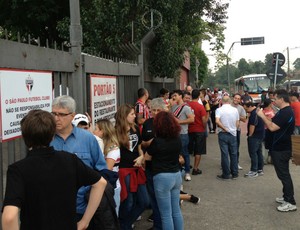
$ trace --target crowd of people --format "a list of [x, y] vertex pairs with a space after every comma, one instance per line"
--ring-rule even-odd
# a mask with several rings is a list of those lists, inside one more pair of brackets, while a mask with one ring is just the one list
[[[156, 98], [151, 98], [147, 89], [143, 88], [138, 89], [138, 99], [135, 105], [125, 104], [119, 106], [115, 115], [115, 122], [105, 119], [98, 120], [93, 128], [89, 114], [76, 114], [76, 102], [71, 96], [59, 96], [53, 100], [51, 113], [40, 110], [32, 110], [21, 121], [22, 136], [29, 151], [26, 158], [9, 166], [7, 174], [7, 184], [3, 208], [2, 223], [3, 229], [17, 229], [20, 217], [21, 229], [117, 229], [128, 230], [134, 228], [134, 224], [146, 209], [152, 209], [152, 215], [148, 218], [154, 223], [151, 229], [180, 230], [184, 229], [184, 223], [180, 205], [183, 199], [195, 204], [200, 203], [200, 198], [182, 191], [182, 180], [191, 181], [192, 177], [205, 173], [200, 169], [201, 156], [206, 154], [206, 139], [209, 134], [217, 133], [221, 159], [220, 163], [222, 172], [216, 179], [224, 181], [237, 179], [242, 168], [239, 164], [240, 122], [247, 122], [247, 140], [249, 156], [251, 160], [250, 170], [243, 177], [252, 178], [264, 175], [264, 164], [272, 162], [277, 175], [283, 186], [283, 196], [275, 199], [281, 205], [276, 208], [280, 212], [296, 211], [293, 183], [289, 171], [289, 161], [291, 157], [291, 134], [299, 135], [300, 125], [300, 105], [298, 92], [289, 94], [284, 90], [277, 90], [266, 94], [259, 105], [254, 104], [250, 95], [236, 93], [232, 97], [224, 90], [197, 89], [187, 86], [185, 90], [175, 90], [171, 92], [163, 87]], [[194, 155], [194, 162], [189, 161]]]

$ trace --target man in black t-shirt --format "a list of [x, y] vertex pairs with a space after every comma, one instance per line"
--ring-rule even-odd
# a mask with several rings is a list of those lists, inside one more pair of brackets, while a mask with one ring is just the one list
[[[48, 112], [40, 110], [32, 110], [21, 120], [21, 129], [24, 141], [28, 149], [28, 156], [24, 159], [13, 164], [8, 167], [6, 191], [3, 207], [2, 224], [3, 229], [19, 229], [19, 209], [21, 210], [20, 215], [20, 229], [31, 230], [35, 229], [48, 230], [67, 230], [86, 229], [100, 202], [107, 182], [95, 171], [86, 166], [76, 155], [61, 151], [56, 151], [49, 145], [56, 131], [56, 124], [53, 116]], [[76, 198], [78, 189], [82, 186], [87, 186], [91, 184], [91, 190], [87, 208], [81, 220], [76, 224]]]
[[272, 136], [266, 136], [270, 143], [270, 151], [276, 173], [278, 177], [281, 181], [283, 185], [283, 197], [276, 198], [276, 202], [282, 204], [276, 208], [277, 210], [283, 212], [293, 211], [297, 210], [296, 203], [294, 197], [294, 191], [292, 179], [289, 170], [289, 162], [292, 156], [291, 149], [291, 136], [293, 133], [295, 122], [294, 114], [292, 109], [289, 103], [289, 96], [286, 90], [275, 90], [275, 102], [276, 106], [280, 109], [272, 119], [272, 121], [269, 120], [260, 109], [257, 109], [257, 115], [262, 118], [269, 131], [271, 131], [267, 133]]
[[264, 138], [265, 129], [263, 120], [259, 117], [258, 116], [256, 110], [256, 106], [251, 102], [247, 102], [244, 106], [245, 111], [249, 114], [249, 118], [247, 126], [247, 138], [248, 150], [251, 161], [251, 164], [250, 171], [244, 175], [244, 176], [248, 178], [252, 178], [263, 175], [263, 164], [264, 166], [262, 151], [262, 142]]

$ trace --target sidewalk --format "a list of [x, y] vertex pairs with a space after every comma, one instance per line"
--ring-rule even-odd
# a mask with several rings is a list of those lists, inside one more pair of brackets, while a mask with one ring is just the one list
[[[189, 202], [184, 202], [182, 206], [182, 211], [184, 218], [184, 225], [186, 230], [224, 230], [247, 229], [255, 230], [266, 229], [279, 230], [284, 229], [293, 230], [300, 229], [300, 223], [299, 219], [300, 215], [300, 167], [290, 164], [290, 170], [294, 184], [295, 198], [298, 203], [298, 211], [294, 212], [284, 213], [279, 212], [275, 209], [279, 204], [275, 203], [275, 198], [282, 196], [282, 186], [274, 170], [273, 165], [265, 165], [264, 170], [265, 175], [254, 178], [244, 178], [243, 175], [249, 171], [250, 163], [247, 148], [246, 136], [244, 132], [241, 137], [240, 156], [240, 165], [244, 168], [240, 172], [238, 180], [222, 181], [216, 179], [216, 175], [220, 173], [220, 152], [218, 143], [217, 134], [209, 134], [207, 141], [207, 155], [202, 157], [200, 168], [204, 171], [202, 175], [192, 176], [192, 181], [189, 182], [183, 181], [184, 191], [201, 197], [201, 201], [199, 205], [195, 205]], [[144, 213], [141, 221], [136, 222], [135, 226], [135, 230], [145, 230], [150, 228], [152, 224], [146, 220], [151, 212], [148, 210]], [[193, 166], [193, 157], [190, 162]]]

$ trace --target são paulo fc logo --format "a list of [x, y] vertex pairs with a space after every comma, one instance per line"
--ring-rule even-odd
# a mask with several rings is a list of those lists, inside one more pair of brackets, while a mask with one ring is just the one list
[[30, 76], [29, 74], [28, 76], [25, 80], [26, 87], [29, 93], [31, 92], [33, 87], [34, 81]]

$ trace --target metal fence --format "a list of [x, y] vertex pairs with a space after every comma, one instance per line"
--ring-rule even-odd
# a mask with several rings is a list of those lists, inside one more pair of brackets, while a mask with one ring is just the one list
[[[57, 49], [56, 43], [52, 48], [47, 47], [41, 47], [39, 41], [35, 44], [29, 43], [22, 43], [20, 38], [18, 41], [11, 41], [7, 39], [0, 39], [0, 68], [6, 68], [28, 70], [36, 70], [51, 71], [53, 79], [53, 91], [54, 97], [61, 95], [65, 95], [76, 96], [77, 92], [74, 89], [73, 74], [75, 72], [74, 61], [75, 59], [71, 52]], [[91, 74], [108, 75], [117, 77], [117, 105], [127, 103], [134, 104], [137, 99], [137, 92], [138, 88], [143, 87], [147, 88], [151, 96], [155, 97], [159, 94], [159, 90], [163, 87], [167, 88], [171, 90], [175, 88], [174, 82], [170, 80], [165, 81], [162, 79], [154, 80], [148, 79], [145, 81], [141, 76], [141, 63], [106, 56], [100, 55], [93, 55], [82, 53], [81, 57], [82, 61], [82, 85], [75, 88], [83, 91], [83, 111], [90, 111], [89, 98], [90, 93], [88, 87]], [[0, 207], [2, 207], [3, 198], [5, 190], [6, 176], [7, 166], [26, 156], [26, 149], [21, 137], [7, 142], [0, 143]], [[140, 56], [138, 60], [142, 60]]]
[[[0, 68], [6, 68], [28, 70], [37, 70], [52, 71], [54, 97], [61, 95], [68, 95], [73, 96], [77, 93], [73, 89], [73, 72], [75, 71], [74, 64], [74, 58], [70, 52], [47, 47], [40, 47], [39, 45], [25, 44], [19, 41], [11, 41], [7, 39], [0, 39]], [[83, 107], [85, 111], [89, 111], [89, 106], [88, 101], [89, 94], [87, 85], [89, 81], [90, 74], [108, 75], [117, 77], [117, 97], [118, 105], [125, 103], [133, 103], [137, 99], [136, 92], [140, 86], [139, 82], [140, 74], [140, 68], [138, 64], [134, 62], [110, 57], [99, 57], [82, 53], [83, 64], [82, 69], [82, 86], [84, 103]], [[12, 163], [25, 157], [26, 153], [26, 149], [21, 137], [7, 142], [0, 143], [0, 206], [2, 207], [6, 178], [7, 166]]]

